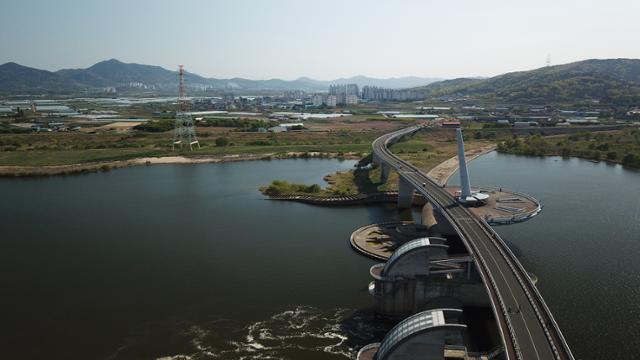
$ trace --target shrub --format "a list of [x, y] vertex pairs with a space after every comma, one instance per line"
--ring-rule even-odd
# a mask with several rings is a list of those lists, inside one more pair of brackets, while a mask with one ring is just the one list
[[271, 196], [283, 195], [300, 193], [307, 194], [316, 194], [321, 191], [321, 187], [317, 184], [310, 185], [290, 183], [286, 181], [282, 180], [274, 180], [271, 184], [266, 187], [263, 187], [260, 189], [262, 193]]
[[141, 124], [134, 127], [135, 130], [150, 132], [165, 132], [174, 129], [174, 121], [169, 119], [165, 120], [149, 121]]
[[629, 153], [624, 156], [622, 160], [622, 164], [629, 167], [640, 168], [640, 156], [634, 155], [636, 154]]
[[225, 137], [219, 137], [215, 139], [215, 143], [217, 147], [224, 147], [229, 145], [229, 139]]
[[270, 141], [266, 140], [254, 140], [256, 141], [251, 141], [246, 143], [246, 145], [255, 146], [268, 146], [272, 145]]

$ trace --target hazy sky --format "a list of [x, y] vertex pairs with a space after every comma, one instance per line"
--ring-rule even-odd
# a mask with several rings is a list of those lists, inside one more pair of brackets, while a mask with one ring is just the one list
[[325, 80], [360, 74], [378, 77], [413, 75], [431, 77], [491, 76], [510, 71], [542, 67], [550, 53], [552, 65], [590, 58], [640, 58], [640, 20], [640, 0], [578, 1], [552, 0], [509, 1], [487, 0], [372, 0], [366, 1], [334, 0], [250, 0], [209, 1], [83, 0], [2, 0], [0, 15], [0, 63], [14, 61], [29, 66], [48, 69], [87, 67], [101, 60], [116, 58], [122, 61], [159, 65], [174, 70], [178, 64], [185, 64], [188, 71], [211, 77], [242, 77], [254, 79], [312, 77]]

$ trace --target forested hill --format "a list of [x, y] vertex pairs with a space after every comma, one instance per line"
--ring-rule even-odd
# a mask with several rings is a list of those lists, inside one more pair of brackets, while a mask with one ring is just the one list
[[510, 102], [537, 103], [573, 103], [583, 101], [595, 100], [608, 104], [631, 105], [640, 103], [640, 59], [617, 59], [597, 60], [593, 59], [566, 64], [546, 67], [529, 71], [514, 72], [484, 79], [463, 78], [436, 82], [417, 89], [425, 90], [427, 95], [431, 97], [450, 96], [469, 96], [483, 99]]
[[[131, 89], [176, 91], [178, 76], [176, 70], [168, 70], [158, 66], [122, 62], [115, 59], [98, 62], [87, 69], [62, 69], [54, 72], [32, 68], [11, 62], [0, 65], [0, 93], [16, 94], [35, 93], [49, 93], [53, 94], [74, 93], [112, 87], [122, 90], [131, 90]], [[235, 77], [228, 79], [206, 78], [187, 71], [185, 78], [187, 88], [200, 90], [205, 89], [228, 91], [241, 90], [268, 90], [283, 91], [287, 90], [326, 91], [330, 84], [354, 83], [361, 87], [366, 85], [393, 88], [405, 88], [427, 84], [440, 79], [409, 76], [383, 79], [361, 76], [324, 81], [303, 77], [293, 80], [272, 79], [266, 80], [254, 80]]]

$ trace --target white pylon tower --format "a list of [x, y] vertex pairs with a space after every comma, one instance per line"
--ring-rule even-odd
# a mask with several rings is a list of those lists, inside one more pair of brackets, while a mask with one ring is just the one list
[[464, 144], [463, 136], [461, 128], [456, 128], [456, 137], [457, 147], [459, 166], [459, 170], [461, 186], [461, 190], [460, 199], [466, 199], [472, 195], [471, 190], [468, 172], [466, 164]]
[[179, 95], [177, 101], [177, 108], [176, 112], [174, 134], [172, 148], [174, 150], [178, 144], [180, 149], [181, 149], [188, 144], [190, 150], [193, 150], [193, 146], [196, 145], [200, 148], [199, 142], [196, 136], [193, 120], [190, 111], [190, 102], [186, 99], [184, 83], [184, 66], [179, 64]]
[[480, 206], [486, 203], [489, 196], [487, 193], [479, 192], [473, 192], [470, 185], [469, 175], [466, 162], [463, 135], [461, 128], [457, 128], [456, 133], [457, 149], [458, 153], [459, 169], [461, 188], [460, 195], [457, 199], [463, 204], [473, 206]]

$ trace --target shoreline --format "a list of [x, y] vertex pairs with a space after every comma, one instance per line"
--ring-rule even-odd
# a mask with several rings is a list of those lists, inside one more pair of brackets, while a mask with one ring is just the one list
[[594, 163], [604, 163], [608, 165], [619, 165], [626, 170], [635, 171], [640, 171], [640, 167], [635, 167], [623, 164], [620, 158], [615, 160], [611, 159], [595, 159], [584, 156], [572, 155], [568, 156], [564, 156], [559, 153], [552, 153], [538, 156], [536, 155], [529, 155], [519, 154], [511, 152], [504, 152], [498, 151], [499, 154], [503, 154], [516, 156], [531, 157], [540, 157], [544, 158], [553, 157], [559, 157], [565, 159], [569, 159], [573, 158], [588, 161]]
[[62, 165], [28, 166], [0, 166], [0, 177], [42, 177], [62, 175], [82, 174], [136, 166], [179, 164], [221, 163], [243, 161], [268, 160], [296, 159], [303, 158], [334, 159], [340, 158], [350, 160], [357, 160], [361, 158], [354, 153], [345, 153], [339, 156], [335, 153], [309, 152], [289, 152], [283, 153], [243, 154], [212, 155], [145, 157], [114, 161], [96, 162]]
[[[446, 184], [451, 176], [458, 170], [459, 165], [458, 161], [458, 157], [457, 155], [444, 161], [437, 165], [428, 172], [427, 176], [441, 186]], [[472, 161], [479, 157], [494, 151], [497, 147], [497, 145], [491, 144], [478, 149], [470, 150], [465, 152], [465, 158], [467, 163]]]

